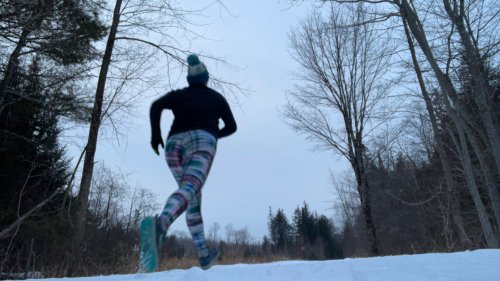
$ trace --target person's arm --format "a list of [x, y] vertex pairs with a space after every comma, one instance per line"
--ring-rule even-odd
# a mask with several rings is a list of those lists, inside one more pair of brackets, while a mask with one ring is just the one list
[[219, 136], [217, 137], [221, 138], [226, 137], [234, 133], [237, 129], [237, 125], [229, 105], [225, 99], [223, 99], [223, 105], [221, 117], [224, 123], [224, 127], [219, 131]]
[[152, 147], [156, 154], [159, 154], [158, 145], [164, 146], [163, 140], [161, 134], [160, 122], [162, 110], [171, 107], [173, 97], [172, 93], [169, 93], [153, 102], [150, 109], [150, 114], [151, 136], [151, 143]]

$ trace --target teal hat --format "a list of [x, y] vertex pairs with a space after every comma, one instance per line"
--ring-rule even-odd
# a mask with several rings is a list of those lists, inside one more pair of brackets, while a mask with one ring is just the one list
[[207, 83], [209, 78], [209, 74], [205, 65], [199, 60], [198, 56], [194, 54], [190, 54], [187, 58], [188, 66], [188, 71], [187, 80], [189, 84], [205, 84]]

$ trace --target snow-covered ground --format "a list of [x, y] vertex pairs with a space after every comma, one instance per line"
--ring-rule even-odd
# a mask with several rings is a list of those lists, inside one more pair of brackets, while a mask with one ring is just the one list
[[[449, 254], [429, 254], [349, 259], [330, 261], [296, 261], [278, 262], [266, 264], [248, 265], [244, 264], [215, 266], [205, 272], [199, 268], [193, 268], [185, 270], [176, 270], [146, 274], [139, 274], [104, 276], [69, 279], [73, 281], [191, 281], [500, 281], [500, 250], [477, 250], [477, 251], [453, 253]], [[67, 279], [43, 279], [54, 281], [70, 281]]]

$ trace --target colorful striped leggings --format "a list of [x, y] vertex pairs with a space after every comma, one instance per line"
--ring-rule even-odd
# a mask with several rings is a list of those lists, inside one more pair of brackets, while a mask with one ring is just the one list
[[203, 223], [201, 212], [201, 199], [202, 195], [201, 190], [210, 170], [212, 162], [216, 153], [217, 140], [213, 135], [203, 130], [193, 130], [172, 135], [167, 140], [165, 148], [165, 155], [168, 165], [174, 176], [179, 188], [169, 197], [159, 218], [162, 230], [166, 232], [170, 225], [185, 211], [188, 228], [197, 247], [199, 257], [203, 257], [208, 255], [208, 251], [205, 240]]

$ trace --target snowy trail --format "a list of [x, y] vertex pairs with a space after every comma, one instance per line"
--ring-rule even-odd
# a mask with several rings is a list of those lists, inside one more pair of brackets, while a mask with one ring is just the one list
[[244, 264], [215, 266], [206, 272], [196, 267], [185, 270], [176, 270], [146, 274], [139, 274], [104, 276], [79, 278], [49, 279], [43, 280], [56, 281], [149, 281], [313, 281], [448, 281], [500, 281], [500, 250], [477, 250], [477, 251], [446, 254], [429, 254], [351, 259], [328, 261], [288, 261], [265, 264], [249, 265]]

